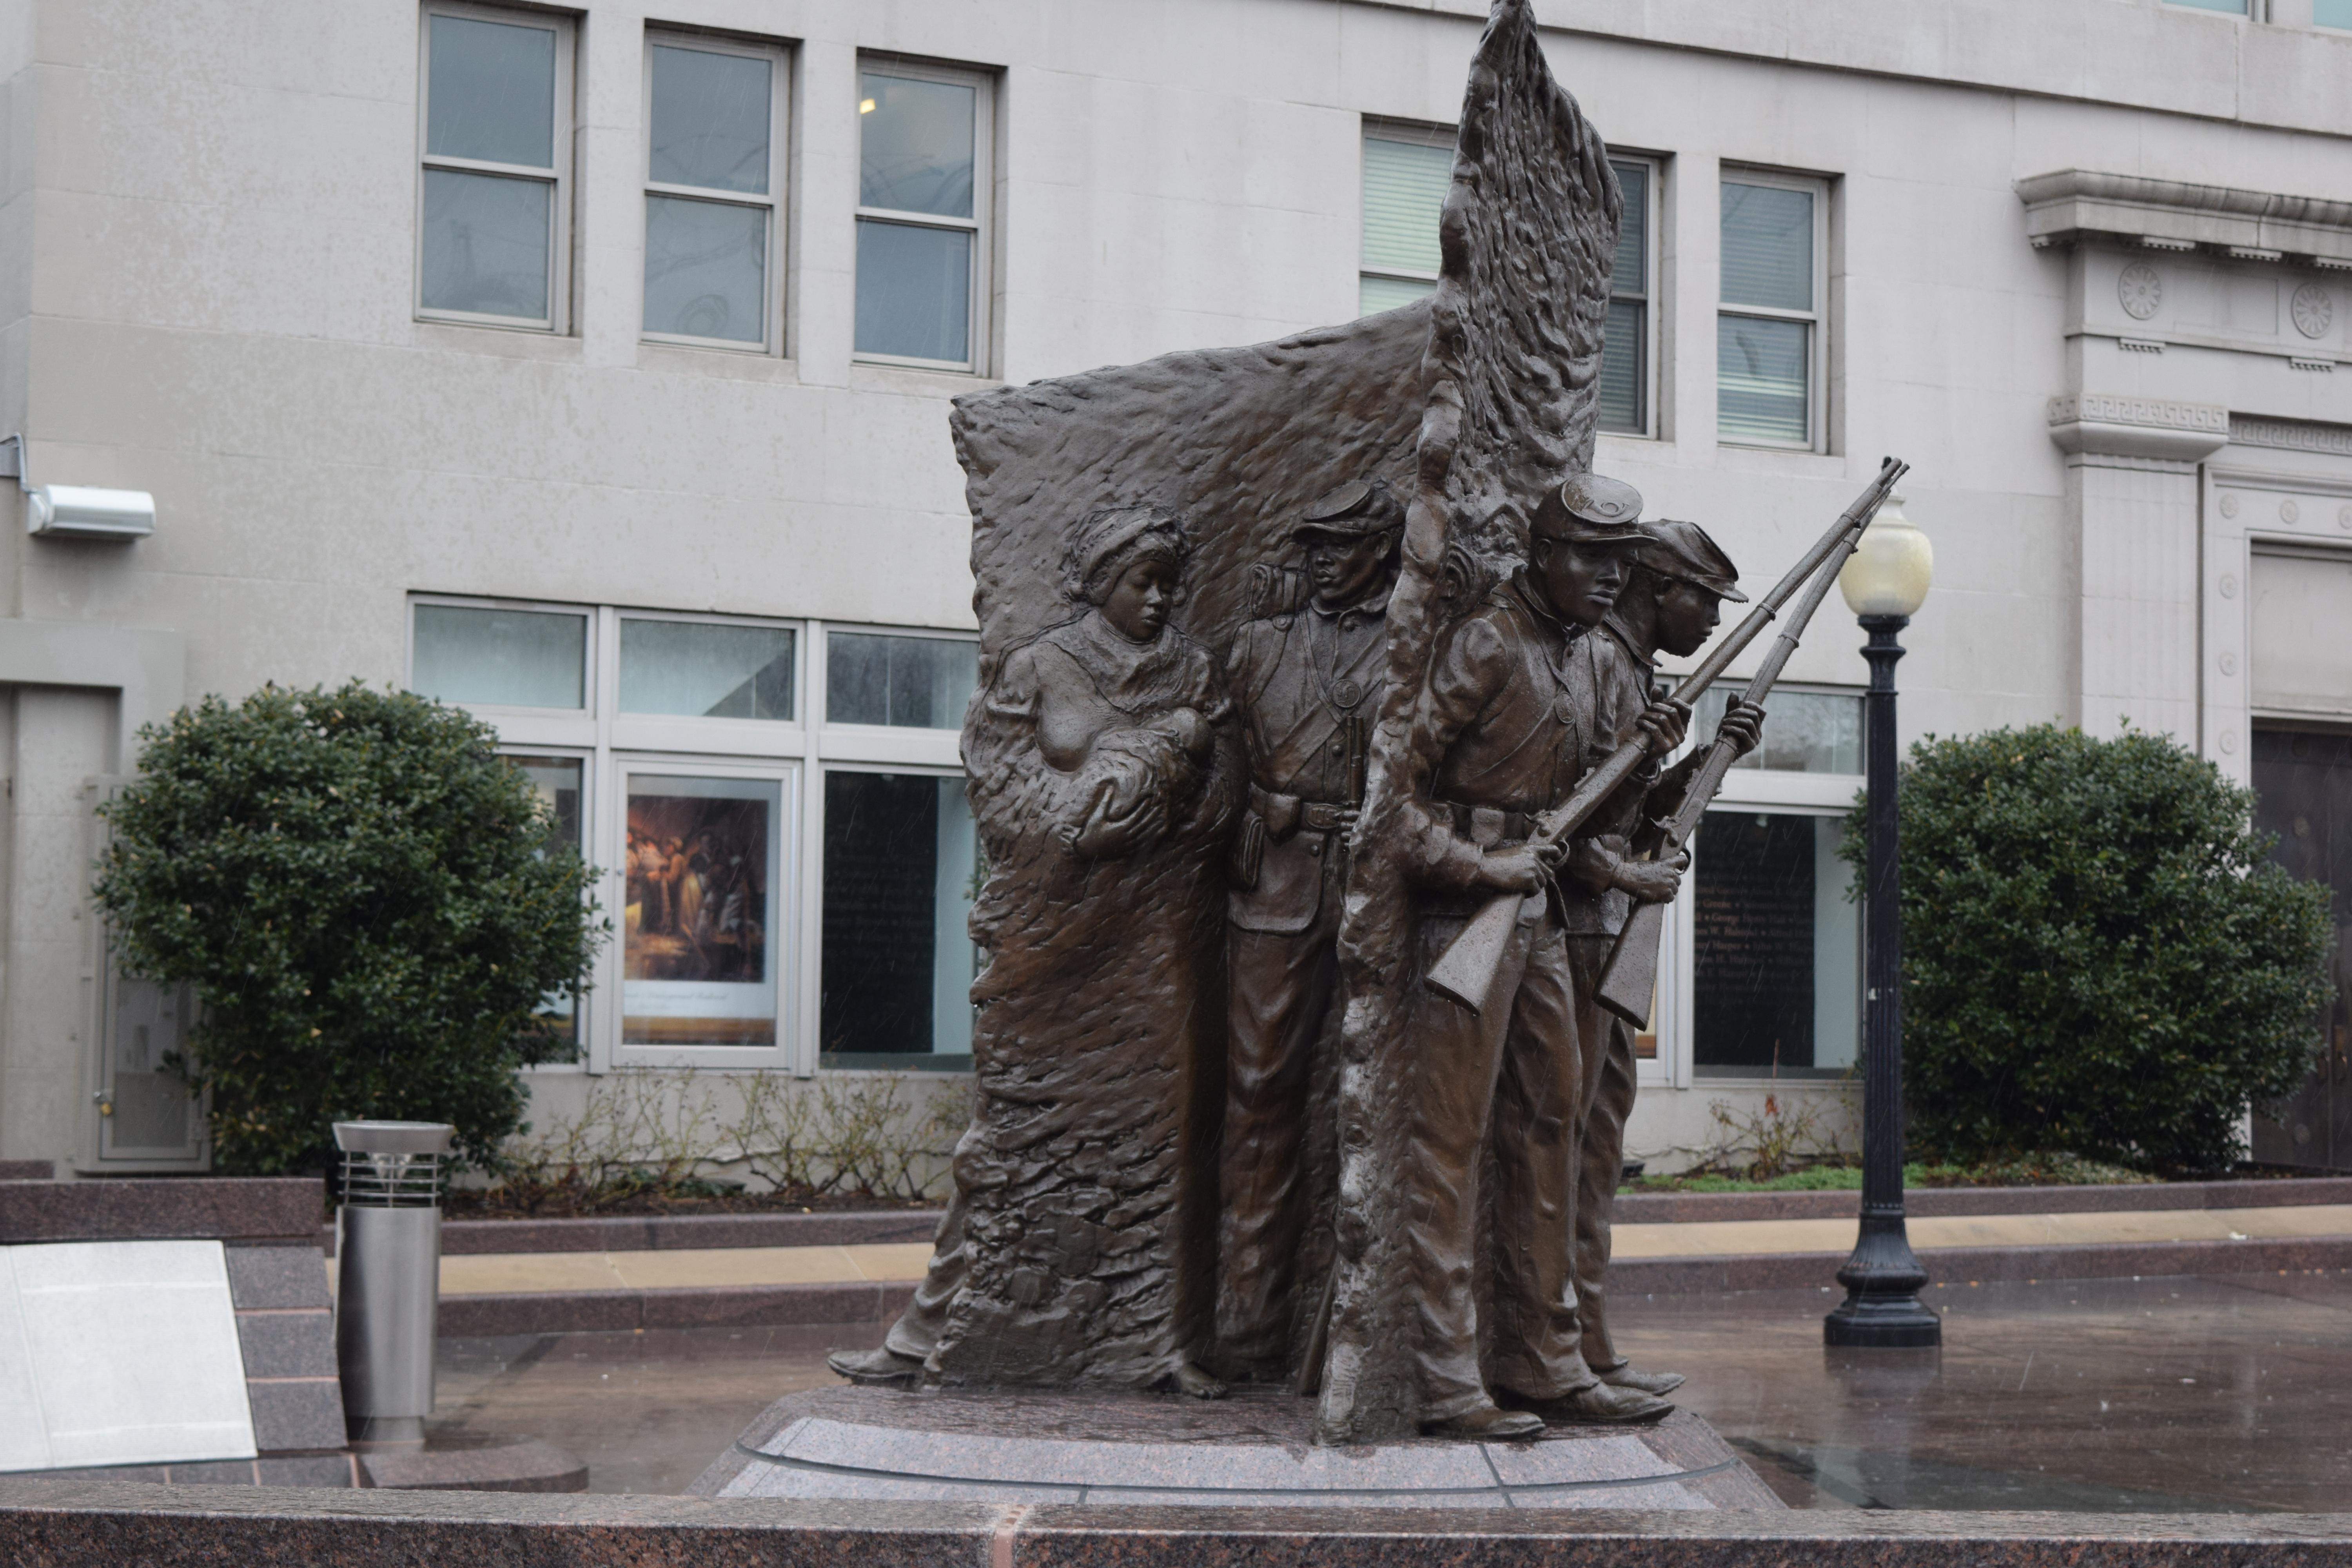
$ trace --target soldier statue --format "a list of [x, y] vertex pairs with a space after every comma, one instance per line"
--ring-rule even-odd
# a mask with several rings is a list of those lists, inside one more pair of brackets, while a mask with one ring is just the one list
[[[1604, 1383], [1659, 1396], [1685, 1381], [1677, 1373], [1643, 1373], [1617, 1352], [1608, 1331], [1604, 1300], [1611, 1214], [1622, 1167], [1624, 1130], [1637, 1089], [1633, 1029], [1626, 1020], [1592, 1000], [1633, 900], [1664, 901], [1674, 897], [1687, 855], [1657, 864], [1643, 858], [1645, 826], [1676, 812], [1705, 754], [1696, 750], [1685, 762], [1622, 788], [1573, 839], [1563, 867], [1561, 915], [1577, 998], [1583, 1086], [1580, 1098], [1573, 1270], [1581, 1354], [1588, 1367]], [[1577, 664], [1593, 696], [1593, 725], [1586, 740], [1586, 765], [1596, 765], [1619, 745], [1635, 737], [1652, 696], [1656, 654], [1687, 657], [1701, 648], [1719, 623], [1722, 600], [1744, 602], [1730, 559], [1694, 523], [1666, 521], [1643, 525], [1652, 537], [1635, 549], [1625, 584], [1598, 630], [1578, 641]], [[1743, 754], [1758, 743], [1763, 710], [1734, 700], [1719, 731]]]
[[1287, 1379], [1300, 1332], [1300, 1283], [1321, 1250], [1309, 1247], [1318, 1199], [1315, 1132], [1328, 1131], [1333, 1108], [1315, 1103], [1318, 1041], [1325, 1037], [1339, 984], [1338, 939], [1351, 832], [1362, 801], [1370, 728], [1384, 689], [1387, 602], [1395, 580], [1403, 508], [1382, 480], [1343, 483], [1306, 508], [1290, 536], [1305, 551], [1307, 600], [1244, 624], [1228, 656], [1227, 688], [1242, 710], [1251, 787], [1234, 856], [1234, 887], [1228, 899], [1228, 1070], [1221, 1160], [1215, 1330], [1222, 1373], [1248, 1382]]
[[[1574, 657], [1577, 641], [1601, 622], [1622, 586], [1628, 554], [1649, 538], [1637, 524], [1641, 497], [1627, 484], [1580, 474], [1545, 493], [1531, 520], [1528, 563], [1443, 637], [1412, 723], [1402, 826], [1418, 893], [1423, 971], [1498, 891], [1524, 896], [1517, 923], [1484, 1007], [1475, 1011], [1424, 988], [1417, 992], [1412, 1077], [1406, 1085], [1405, 1259], [1422, 1342], [1411, 1349], [1418, 1422], [1430, 1434], [1478, 1439], [1539, 1436], [1547, 1418], [1580, 1422], [1654, 1422], [1673, 1407], [1649, 1394], [1601, 1382], [1580, 1359], [1571, 1259], [1576, 1184], [1574, 1137], [1582, 1082], [1578, 991], [1551, 859], [1529, 841], [1537, 815], [1567, 800], [1596, 752], [1594, 689]], [[1646, 703], [1634, 721], [1659, 757], [1681, 744], [1688, 714], [1664, 701]], [[1672, 892], [1673, 867], [1626, 868], [1643, 898]], [[1479, 1324], [1481, 1250], [1492, 1259], [1491, 1323]], [[1481, 1193], [1482, 1162], [1491, 1159], [1492, 1191]]]

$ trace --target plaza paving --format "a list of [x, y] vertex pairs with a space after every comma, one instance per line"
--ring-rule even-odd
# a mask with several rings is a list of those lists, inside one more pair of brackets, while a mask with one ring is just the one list
[[[2336, 1510], [2352, 1495], [2352, 1271], [1935, 1285], [1927, 1297], [1946, 1315], [1947, 1342], [1941, 1352], [1828, 1352], [1820, 1342], [1820, 1317], [1837, 1298], [1833, 1289], [1635, 1297], [1620, 1302], [1620, 1341], [1638, 1361], [1691, 1375], [1678, 1400], [1713, 1422], [1784, 1498], [1797, 1506], [1957, 1509]], [[443, 1341], [438, 1430], [543, 1436], [586, 1458], [594, 1491], [676, 1493], [776, 1396], [836, 1381], [823, 1364], [827, 1349], [876, 1343], [880, 1326], [858, 1326], [552, 1334]]]

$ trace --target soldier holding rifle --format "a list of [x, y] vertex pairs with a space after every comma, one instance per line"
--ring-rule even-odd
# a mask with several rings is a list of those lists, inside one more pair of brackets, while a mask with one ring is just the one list
[[[1631, 911], [1633, 856], [1655, 845], [1645, 825], [1677, 811], [1705, 757], [1696, 750], [1643, 792], [1629, 784], [1601, 807], [1572, 843], [1565, 865], [1563, 916], [1579, 1005], [1578, 1026], [1584, 1054], [1577, 1156], [1578, 1184], [1574, 1218], [1574, 1285], [1583, 1360], [1603, 1382], [1655, 1394], [1668, 1394], [1684, 1381], [1680, 1374], [1636, 1370], [1612, 1345], [1605, 1315], [1605, 1273], [1610, 1255], [1610, 1215], [1622, 1165], [1625, 1124], [1637, 1090], [1632, 1025], [1595, 999], [1601, 974]], [[1636, 720], [1651, 698], [1658, 653], [1685, 658], [1696, 653], [1717, 629], [1723, 601], [1746, 602], [1729, 557], [1695, 523], [1662, 520], [1644, 526], [1653, 537], [1635, 554], [1627, 583], [1598, 631], [1580, 642], [1578, 650], [1595, 691], [1596, 721], [1590, 766], [1638, 733]], [[1717, 735], [1739, 756], [1756, 746], [1763, 709], [1735, 700], [1722, 720]], [[1677, 882], [1688, 855], [1677, 852], [1662, 862]]]
[[[1419, 1417], [1424, 1431], [1475, 1439], [1539, 1436], [1545, 1419], [1613, 1422], [1657, 1420], [1672, 1407], [1648, 1394], [1602, 1384], [1580, 1359], [1570, 1262], [1575, 1189], [1573, 1146], [1582, 1079], [1576, 988], [1558, 898], [1549, 890], [1557, 856], [1533, 843], [1538, 816], [1568, 801], [1598, 745], [1593, 684], [1574, 656], [1576, 641], [1601, 620], [1622, 587], [1627, 554], [1649, 537], [1637, 526], [1640, 495], [1622, 482], [1581, 474], [1545, 495], [1532, 521], [1528, 569], [1495, 591], [1440, 644], [1412, 722], [1405, 813], [1411, 872], [1420, 888], [1422, 962], [1424, 968], [1499, 891], [1521, 896], [1494, 980], [1475, 1009], [1426, 988], [1417, 998], [1418, 1073], [1408, 1087], [1405, 1248], [1423, 1338], [1413, 1351]], [[1671, 702], [1653, 702], [1633, 721], [1659, 758], [1681, 743], [1688, 711]], [[1481, 1367], [1476, 1257], [1480, 1226], [1492, 1225], [1492, 1367]], [[1620, 883], [1643, 899], [1671, 897], [1678, 868], [1625, 861]], [[1479, 1173], [1491, 1131], [1495, 1190], [1481, 1202]]]
[[1332, 1110], [1310, 1105], [1317, 1053], [1339, 985], [1337, 943], [1348, 859], [1347, 838], [1362, 803], [1370, 726], [1385, 688], [1387, 603], [1395, 580], [1403, 508], [1383, 481], [1344, 483], [1309, 504], [1291, 535], [1305, 550], [1311, 595], [1306, 605], [1246, 623], [1228, 656], [1228, 686], [1243, 708], [1251, 785], [1234, 856], [1235, 886], [1228, 900], [1228, 1079], [1223, 1136], [1215, 1318], [1221, 1373], [1249, 1381], [1281, 1381], [1289, 1376], [1302, 1256], [1316, 1194], [1310, 1189], [1310, 1130], [1328, 1127]]

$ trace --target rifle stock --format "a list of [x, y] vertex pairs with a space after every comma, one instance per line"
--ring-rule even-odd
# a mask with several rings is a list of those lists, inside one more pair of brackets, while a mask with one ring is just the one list
[[[1595, 994], [1601, 1005], [1638, 1027], [1647, 1025], [1654, 995], [1666, 903], [1643, 903], [1631, 912], [1613, 946]], [[1861, 539], [1857, 530], [1821, 569], [1742, 696], [1745, 702], [1759, 705], [1775, 684], [1816, 610]], [[1654, 858], [1669, 858], [1678, 852], [1695, 832], [1736, 758], [1729, 745], [1718, 736], [1691, 783], [1680, 808], [1665, 826]], [[1906, 468], [1888, 460], [1894, 474], [1883, 470], [1877, 490], [1883, 495]]]
[[[1777, 616], [1780, 607], [1835, 554], [1840, 565], [1908, 465], [1888, 456], [1874, 481], [1755, 607], [1675, 689], [1670, 700], [1686, 707], [1695, 702]], [[1438, 957], [1423, 978], [1427, 986], [1476, 1012], [1484, 1008], [1524, 895], [1504, 891], [1491, 899]], [[1643, 736], [1626, 742], [1581, 780], [1567, 802], [1540, 816], [1531, 841], [1551, 847], [1563, 842], [1647, 760], [1649, 741]], [[1808, 619], [1836, 571], [1821, 575], [1802, 613]], [[1774, 678], [1788, 656], [1776, 647], [1780, 662], [1771, 665]], [[1649, 963], [1654, 973], [1656, 940], [1653, 937]], [[1651, 929], [1662, 930], [1662, 914]], [[1642, 1003], [1646, 1016], [1647, 991]]]

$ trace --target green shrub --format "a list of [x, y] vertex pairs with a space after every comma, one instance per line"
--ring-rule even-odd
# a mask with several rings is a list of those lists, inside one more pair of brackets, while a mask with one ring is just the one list
[[266, 689], [233, 707], [214, 697], [142, 732], [142, 777], [103, 810], [112, 832], [95, 888], [127, 972], [194, 985], [202, 1010], [188, 1055], [173, 1065], [209, 1096], [215, 1168], [255, 1175], [314, 1168], [331, 1156], [331, 1121], [362, 1117], [451, 1121], [464, 1159], [484, 1164], [520, 1121], [520, 1066], [569, 1056], [564, 1022], [541, 1014], [550, 994], [579, 986], [607, 929], [584, 894], [592, 873], [570, 847], [550, 849], [546, 808], [524, 774], [494, 753], [492, 731], [459, 710], [353, 682], [336, 691]]
[[[2267, 858], [2269, 840], [2251, 828], [2252, 795], [2171, 740], [2131, 731], [2109, 741], [2048, 725], [1918, 743], [1904, 768], [1899, 804], [1903, 862], [1905, 1071], [1913, 1141], [1924, 1151], [1964, 1161], [2061, 1152], [2168, 1175], [2218, 1172], [2243, 1155], [2238, 1125], [2249, 1105], [2291, 1092], [2310, 1070], [2318, 1039], [2312, 1019], [2329, 995], [2325, 966], [2331, 932], [2325, 889], [2297, 882]], [[1858, 866], [1864, 855], [1860, 808], [1850, 817], [1843, 853]]]

